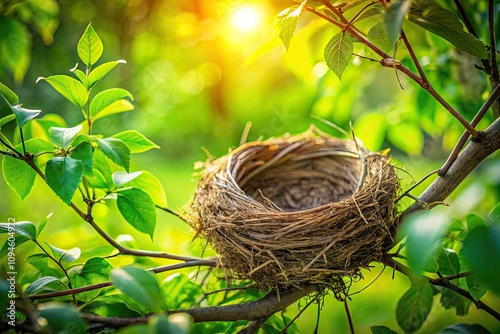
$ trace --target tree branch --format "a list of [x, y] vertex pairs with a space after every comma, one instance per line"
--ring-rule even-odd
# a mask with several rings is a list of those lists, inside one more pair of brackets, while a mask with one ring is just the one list
[[[434, 278], [430, 278], [424, 275], [423, 275], [431, 284], [444, 287], [451, 290], [460, 295], [466, 298], [475, 304], [476, 308], [483, 310], [500, 321], [500, 313], [490, 307], [480, 300], [476, 301], [469, 292], [457, 286], [450, 282], [449, 277]], [[381, 261], [384, 264], [410, 278], [410, 279], [415, 276], [408, 267], [405, 266], [394, 260], [390, 255], [386, 254]], [[451, 276], [451, 280], [452, 279], [460, 278], [454, 276], [460, 276], [460, 277], [468, 275], [470, 273], [462, 273], [459, 275], [455, 275]]]
[[500, 148], [500, 118], [494, 121], [484, 132], [481, 132], [477, 140], [471, 141], [459, 155], [446, 174], [437, 178], [419, 197], [419, 202], [416, 202], [403, 213], [401, 218], [413, 212], [423, 209], [422, 203], [431, 203], [444, 201], [451, 193], [465, 178], [469, 174], [476, 168], [479, 163]]

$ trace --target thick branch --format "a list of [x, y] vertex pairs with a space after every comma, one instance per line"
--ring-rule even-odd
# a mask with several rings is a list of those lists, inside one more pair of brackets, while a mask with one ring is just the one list
[[[195, 322], [222, 321], [236, 321], [241, 320], [258, 321], [267, 317], [287, 307], [302, 298], [316, 291], [316, 285], [308, 285], [300, 289], [293, 288], [278, 295], [274, 290], [261, 299], [245, 303], [225, 306], [221, 306], [197, 308], [167, 312], [167, 316], [174, 313], [185, 313], [190, 314]], [[102, 324], [114, 328], [118, 328], [134, 324], [143, 323], [147, 322], [147, 317], [135, 318], [119, 318], [113, 317], [107, 318], [83, 313], [82, 318], [88, 322]]]
[[413, 212], [423, 208], [421, 203], [432, 203], [444, 201], [452, 192], [465, 178], [478, 164], [500, 148], [500, 118], [493, 122], [476, 140], [470, 142], [460, 154], [448, 170], [446, 175], [438, 177], [424, 192], [419, 198], [420, 202], [416, 202], [406, 210], [403, 214], [405, 216]]

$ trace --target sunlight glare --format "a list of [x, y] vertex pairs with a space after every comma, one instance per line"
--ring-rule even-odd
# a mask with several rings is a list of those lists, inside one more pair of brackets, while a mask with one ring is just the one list
[[258, 28], [260, 23], [262, 19], [260, 11], [257, 8], [248, 6], [243, 6], [237, 8], [233, 13], [231, 17], [231, 25], [239, 31], [249, 33], [254, 31]]

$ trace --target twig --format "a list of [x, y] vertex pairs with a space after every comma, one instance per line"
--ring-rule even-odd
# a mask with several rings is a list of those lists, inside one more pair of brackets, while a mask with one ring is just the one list
[[422, 68], [414, 51], [411, 45], [408, 40], [406, 35], [402, 29], [400, 34], [403, 42], [409, 53], [414, 64], [415, 65], [420, 76], [423, 84], [425, 84], [430, 85], [430, 84]]
[[317, 301], [317, 298], [312, 298], [311, 300], [307, 302], [307, 303], [297, 314], [280, 332], [280, 334], [285, 334], [290, 326], [292, 325], [313, 302]]
[[[466, 130], [461, 136], [445, 163], [439, 170], [438, 173], [439, 176], [444, 176], [457, 157], [459, 153], [465, 144], [469, 136], [469, 134]], [[495, 88], [473, 119], [470, 124], [474, 127], [478, 124], [495, 101], [497, 101], [500, 95], [500, 84], [495, 87]]]
[[[444, 287], [466, 298], [475, 304], [476, 308], [483, 310], [498, 320], [500, 320], [500, 313], [490, 307], [480, 300], [476, 301], [469, 292], [455, 285], [449, 281], [448, 277], [435, 278], [430, 278], [424, 275], [423, 275], [431, 284]], [[394, 260], [391, 256], [386, 254], [382, 259], [381, 262], [386, 265], [400, 272], [406, 276], [410, 278], [414, 275], [409, 268], [405, 266]], [[451, 279], [456, 279], [458, 275], [462, 275], [461, 277], [469, 275], [471, 273], [462, 273], [455, 275], [451, 276]]]
[[497, 49], [496, 51], [495, 31], [494, 8], [494, 0], [488, 0], [488, 12], [489, 34], [490, 57], [491, 73], [491, 80], [496, 83], [498, 82], [499, 78], [499, 72], [498, 65], [496, 59]]
[[240, 334], [252, 334], [256, 333], [261, 326], [265, 323], [270, 316], [269, 314], [268, 316], [249, 322], [247, 326], [237, 333]]
[[472, 22], [467, 14], [465, 9], [460, 0], [454, 0], [454, 3], [459, 13], [459, 14], [467, 29], [474, 37], [478, 38], [478, 35], [472, 23]]
[[3, 154], [10, 155], [14, 157], [20, 158], [23, 157], [23, 154], [19, 152], [13, 147], [10, 145], [0, 137], [0, 142], [5, 146], [16, 154], [17, 155], [8, 154], [11, 152], [5, 152], [5, 153], [2, 151]]
[[344, 305], [348, 322], [351, 334], [355, 334], [354, 327], [352, 319], [347, 302], [347, 298], [345, 298], [344, 301]]
[[423, 182], [433, 175], [439, 173], [439, 170], [436, 170], [429, 173], [416, 183], [407, 190], [402, 194], [395, 200], [396, 203], [406, 196], [409, 196], [409, 192], [411, 191], [418, 186]]
[[[100, 283], [94, 284], [82, 287], [59, 291], [41, 294], [30, 295], [25, 297], [32, 299], [33, 300], [52, 298], [59, 297], [67, 295], [74, 295], [83, 292], [99, 289], [111, 286], [113, 282], [102, 282]], [[213, 266], [215, 261], [208, 259], [201, 259], [194, 261], [189, 261], [182, 263], [164, 266], [157, 267], [148, 269], [147, 270], [155, 273], [159, 273], [178, 269], [191, 267], [196, 266]]]
[[158, 205], [155, 205], [157, 208], [161, 210], [171, 214], [177, 217], [187, 223], [187, 222], [182, 216], [180, 213], [172, 209], [166, 207], [162, 207]]

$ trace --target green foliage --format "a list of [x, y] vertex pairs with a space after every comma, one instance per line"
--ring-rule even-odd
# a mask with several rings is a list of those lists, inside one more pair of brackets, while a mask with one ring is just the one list
[[75, 79], [65, 75], [54, 75], [46, 78], [42, 77], [38, 77], [37, 82], [43, 80], [47, 82], [57, 91], [64, 97], [69, 101], [83, 110], [86, 103], [88, 99], [88, 95], [87, 90], [83, 84], [79, 81]]
[[134, 188], [131, 188], [118, 191], [117, 207], [125, 219], [136, 229], [141, 232], [148, 234], [152, 239], [156, 222], [156, 211], [155, 206], [150, 196], [142, 190]]
[[370, 327], [372, 334], [395, 334], [397, 333], [388, 327], [384, 326], [372, 326]]
[[86, 327], [76, 308], [71, 305], [52, 302], [50, 303], [46, 303], [40, 306], [40, 316], [46, 319], [49, 327], [53, 333], [66, 334], [72, 333], [73, 334], [82, 334], [86, 333]]
[[428, 315], [431, 309], [433, 302], [433, 295], [434, 295], [432, 287], [428, 282], [423, 283], [412, 286], [401, 298], [398, 303], [396, 311], [396, 316], [398, 323], [406, 333], [413, 333], [421, 327]]
[[412, 0], [403, 0], [399, 1], [391, 2], [385, 13], [384, 17], [384, 21], [388, 39], [389, 45], [394, 46], [398, 40], [400, 35], [403, 22], [405, 17], [410, 10], [412, 4]]
[[111, 279], [113, 283], [121, 292], [130, 297], [140, 305], [151, 312], [158, 312], [161, 308], [161, 297], [160, 288], [156, 280], [152, 275], [141, 269], [133, 267], [128, 267], [126, 268], [115, 268], [110, 273]]
[[298, 20], [303, 11], [306, 1], [304, 1], [302, 5], [298, 6], [293, 6], [286, 9], [277, 15], [274, 21], [274, 26], [286, 49], [288, 49], [296, 28]]
[[74, 194], [76, 191], [84, 173], [84, 167], [81, 161], [68, 156], [63, 157], [55, 157], [49, 160], [46, 165], [45, 172], [46, 181], [49, 186], [64, 203], [70, 205]]
[[349, 63], [352, 57], [353, 47], [353, 37], [345, 32], [341, 32], [333, 36], [327, 44], [325, 48], [324, 55], [325, 60], [329, 68], [341, 79], [343, 73], [345, 69]]
[[90, 22], [78, 43], [77, 48], [78, 55], [84, 64], [89, 68], [90, 68], [98, 61], [101, 56], [103, 52], [103, 44], [100, 38], [93, 28]]
[[130, 165], [130, 159], [131, 151], [123, 141], [119, 139], [114, 138], [96, 139], [98, 146], [103, 153], [108, 158], [117, 165], [123, 168], [128, 172]]

